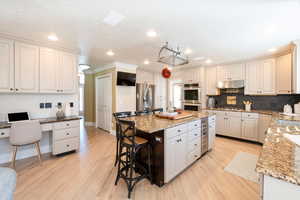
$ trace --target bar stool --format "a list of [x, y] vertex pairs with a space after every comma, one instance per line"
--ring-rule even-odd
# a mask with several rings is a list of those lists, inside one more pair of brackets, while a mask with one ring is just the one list
[[[128, 198], [130, 198], [132, 190], [136, 184], [140, 181], [145, 178], [149, 178], [152, 185], [151, 161], [151, 147], [150, 143], [146, 139], [136, 136], [136, 130], [134, 121], [128, 121], [117, 119], [117, 125], [119, 126], [120, 134], [120, 144], [118, 166], [118, 170], [115, 184], [116, 186], [120, 178], [121, 178], [126, 182], [128, 190]], [[147, 167], [146, 167], [136, 159], [136, 154], [143, 148], [147, 148]], [[139, 175], [133, 177], [133, 173], [138, 171]], [[125, 148], [125, 151], [122, 150]]]
[[[118, 126], [116, 124], [116, 137], [117, 141], [116, 148], [116, 153], [115, 162], [114, 166], [116, 166], [118, 162], [119, 153], [120, 139], [120, 133], [119, 133], [120, 131]], [[129, 111], [125, 111], [127, 112], [119, 112], [113, 113], [113, 115], [115, 119], [115, 120], [117, 124], [117, 119], [124, 118], [124, 117], [128, 117], [132, 116], [131, 112]]]
[[40, 124], [38, 120], [29, 120], [25, 121], [13, 122], [10, 131], [10, 135], [9, 140], [12, 146], [14, 147], [13, 152], [12, 163], [12, 167], [15, 169], [16, 156], [18, 147], [26, 145], [35, 144], [36, 149], [38, 154], [38, 158], [41, 164], [41, 162], [42, 162], [39, 142], [40, 142], [42, 136], [41, 132], [41, 128]]
[[150, 114], [151, 111], [149, 110], [144, 110], [142, 111], [135, 111], [135, 114], [138, 116]]
[[158, 109], [153, 109], [151, 112], [154, 114], [161, 112], [163, 112], [163, 108], [156, 108]]

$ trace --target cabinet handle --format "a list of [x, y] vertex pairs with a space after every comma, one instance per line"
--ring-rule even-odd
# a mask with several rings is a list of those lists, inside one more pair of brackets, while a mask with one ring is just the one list
[[13, 88], [10, 88], [10, 91], [13, 91]]
[[59, 92], [59, 90], [56, 91]]
[[179, 142], [178, 143], [182, 141], [181, 139], [175, 141]]
[[197, 126], [197, 124], [193, 125], [196, 126]]
[[195, 155], [193, 156], [196, 158], [199, 156]]
[[2, 137], [5, 133], [3, 132], [1, 132]]
[[176, 131], [181, 132], [180, 128], [179, 130]]
[[197, 146], [197, 144], [194, 144], [194, 146]]
[[66, 124], [66, 126], [69, 126], [69, 124]]
[[69, 133], [65, 134], [68, 135], [69, 135]]
[[194, 136], [197, 136], [199, 134], [194, 134]]
[[68, 147], [71, 145], [66, 145]]
[[17, 87], [15, 90], [18, 91]]

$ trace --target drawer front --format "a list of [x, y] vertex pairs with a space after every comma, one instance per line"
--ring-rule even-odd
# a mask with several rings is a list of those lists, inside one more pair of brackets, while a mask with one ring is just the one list
[[198, 138], [194, 139], [196, 140], [189, 141], [187, 145], [188, 145], [187, 150], [188, 148], [188, 152], [191, 152], [201, 148], [201, 139], [200, 137]]
[[174, 137], [180, 134], [187, 132], [187, 124], [181, 124], [183, 125], [179, 125], [171, 128], [166, 129], [165, 135], [166, 133], [166, 138], [169, 139]]
[[45, 124], [42, 124], [41, 127], [42, 131], [52, 131], [53, 127], [53, 125], [49, 123]]
[[74, 137], [79, 137], [80, 133], [80, 128], [76, 127], [75, 128], [71, 128], [59, 130], [55, 130], [53, 133], [53, 136], [55, 141], [59, 140], [66, 139]]
[[195, 139], [200, 137], [201, 135], [201, 129], [195, 129], [191, 131], [188, 133], [188, 141], [192, 141], [195, 140]]
[[199, 157], [200, 159], [201, 153], [200, 149], [196, 149], [198, 150], [193, 151], [189, 153], [188, 152], [187, 159], [187, 164], [189, 165], [196, 161]]
[[188, 122], [188, 126], [189, 130], [197, 129], [201, 127], [201, 120], [195, 120], [197, 121], [193, 121], [189, 123]]
[[0, 138], [5, 138], [9, 137], [9, 130], [11, 129], [0, 129]]
[[237, 117], [241, 117], [242, 115], [242, 113], [240, 112], [227, 112], [226, 111], [225, 116]]
[[79, 137], [74, 137], [76, 138], [73, 138], [57, 141], [53, 144], [53, 154], [55, 155], [71, 151], [73, 150], [77, 150], [79, 148], [79, 144], [80, 140]]
[[259, 114], [257, 113], [242, 113], [242, 118], [247, 118], [258, 119], [259, 118]]
[[54, 123], [54, 125], [53, 125], [55, 130], [68, 128], [75, 127], [79, 127], [80, 125], [80, 121], [78, 120], [73, 120], [75, 121], [70, 121], [62, 122]]
[[215, 123], [216, 119], [216, 118], [215, 114], [214, 116], [210, 116], [208, 119], [208, 123]]

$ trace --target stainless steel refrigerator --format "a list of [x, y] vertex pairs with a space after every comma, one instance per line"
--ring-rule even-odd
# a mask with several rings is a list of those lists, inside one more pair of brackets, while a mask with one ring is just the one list
[[144, 83], [139, 83], [137, 84], [136, 85], [136, 110], [138, 111], [149, 110], [154, 109], [155, 103], [155, 85]]

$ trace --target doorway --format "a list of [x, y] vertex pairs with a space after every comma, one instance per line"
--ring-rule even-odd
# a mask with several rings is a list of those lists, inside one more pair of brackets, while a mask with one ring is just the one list
[[112, 126], [112, 73], [96, 77], [95, 83], [96, 87], [96, 95], [95, 93], [96, 100], [96, 127], [102, 129], [106, 131], [111, 132]]

